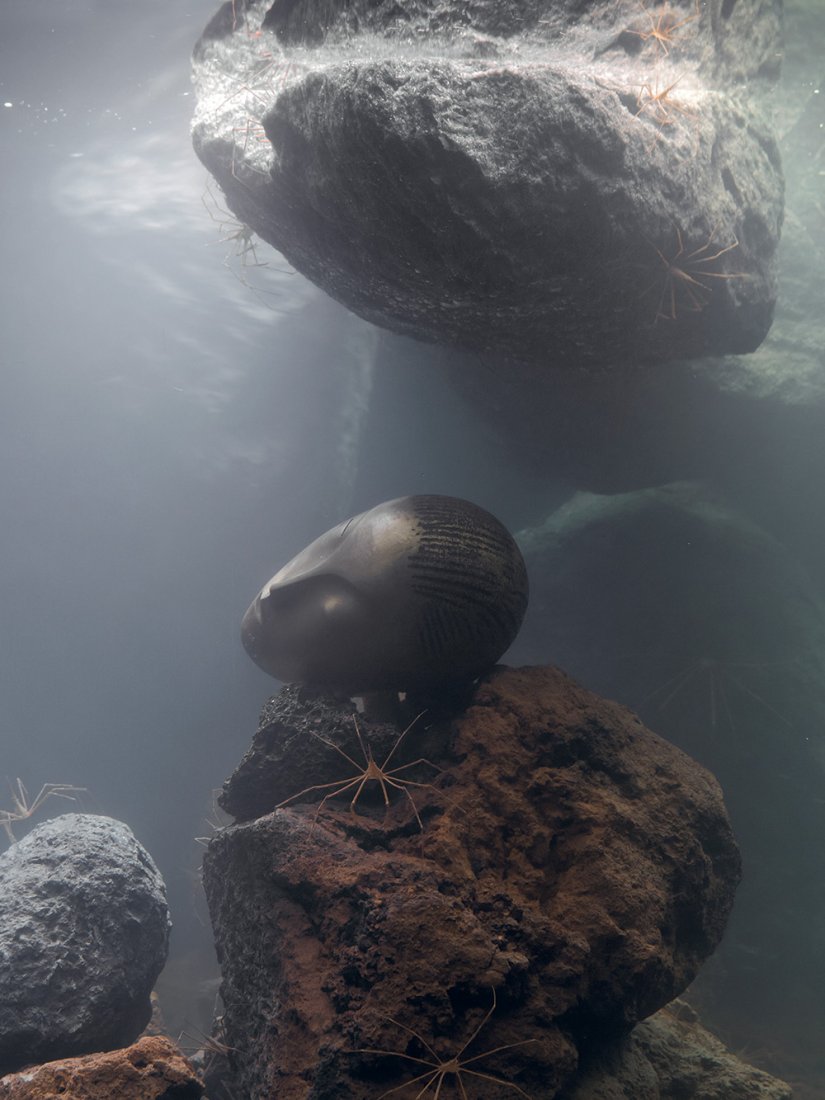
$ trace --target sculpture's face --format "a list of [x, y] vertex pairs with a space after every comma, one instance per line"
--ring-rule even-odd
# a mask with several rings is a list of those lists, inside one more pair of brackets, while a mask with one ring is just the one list
[[409, 551], [411, 531], [392, 502], [344, 521], [315, 540], [275, 574], [252, 603], [242, 622], [242, 639], [248, 654], [263, 668], [281, 680], [337, 683], [348, 670], [365, 663], [374, 652], [374, 638], [384, 614], [378, 599], [382, 591], [386, 600], [398, 599], [405, 554]]
[[382, 504], [331, 529], [294, 557], [265, 585], [244, 616], [241, 635], [248, 654], [266, 671], [280, 679], [316, 683], [351, 692], [385, 687], [401, 690], [420, 685], [475, 675], [495, 661], [517, 632], [526, 604], [526, 576], [518, 548], [499, 522], [474, 504], [448, 497], [407, 497]]

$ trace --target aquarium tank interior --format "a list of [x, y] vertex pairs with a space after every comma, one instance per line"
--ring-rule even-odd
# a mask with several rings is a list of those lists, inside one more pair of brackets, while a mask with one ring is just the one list
[[242, 1100], [370, 1100], [392, 1097], [558, 1100], [822, 1100], [825, 1089], [825, 12], [821, 0], [33, 0], [4, 7], [0, 40], [3, 266], [0, 390], [0, 686], [0, 1095], [48, 1095], [58, 1079], [77, 1095], [133, 1095]]

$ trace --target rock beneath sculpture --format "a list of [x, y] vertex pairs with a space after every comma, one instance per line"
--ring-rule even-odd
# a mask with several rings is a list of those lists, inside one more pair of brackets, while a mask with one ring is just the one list
[[[288, 684], [265, 704], [251, 745], [231, 777], [224, 784], [218, 802], [221, 808], [238, 822], [250, 821], [271, 812], [282, 802], [297, 792], [313, 784], [333, 783], [340, 774], [342, 759], [318, 735], [335, 745], [345, 747], [353, 741], [352, 705], [351, 701], [336, 703], [322, 692], [312, 688]], [[370, 742], [377, 757], [382, 761], [392, 749], [399, 731], [390, 725], [381, 729], [370, 725]], [[402, 754], [399, 763], [406, 759]]]
[[170, 924], [164, 884], [154, 862], [126, 825], [108, 817], [69, 813], [38, 826], [0, 856], [0, 1074], [26, 1065], [124, 1046], [134, 1041], [151, 1018], [150, 993], [166, 959]]
[[[237, 822], [245, 822], [269, 813], [297, 792], [312, 785], [334, 784], [341, 773], [342, 759], [339, 750], [355, 753], [356, 758], [363, 758], [363, 752], [354, 731], [352, 701], [334, 701], [320, 689], [289, 683], [265, 704], [252, 743], [234, 772], [225, 782], [218, 798], [218, 805]], [[444, 734], [437, 723], [430, 725], [436, 701], [431, 699], [426, 721], [415, 721], [415, 712], [403, 707], [394, 708], [408, 714], [412, 734], [396, 747], [400, 730], [392, 723], [369, 721], [369, 747], [378, 762], [385, 760], [392, 751], [392, 765], [406, 764], [423, 755], [430, 758], [443, 753]], [[474, 684], [441, 698], [451, 712], [457, 708], [457, 699], [467, 704], [472, 696]]]
[[[739, 875], [739, 860], [718, 787], [709, 773], [644, 727], [633, 714], [584, 690], [554, 668], [499, 670], [480, 683], [469, 709], [426, 730], [427, 715], [410, 728], [387, 766], [396, 784], [386, 813], [377, 782], [367, 784], [350, 813], [362, 749], [341, 707], [287, 692], [284, 704], [270, 703], [268, 764], [287, 770], [271, 797], [289, 804], [255, 820], [222, 830], [211, 842], [204, 861], [204, 879], [223, 976], [224, 1035], [243, 1095], [369, 1100], [423, 1072], [432, 1056], [413, 1032], [446, 1060], [480, 1028], [466, 1056], [504, 1048], [468, 1067], [514, 1083], [535, 1097], [551, 1097], [570, 1079], [589, 1036], [626, 1030], [684, 989], [721, 938]], [[262, 810], [265, 784], [234, 788], [230, 806], [241, 818]], [[371, 758], [383, 763], [396, 737], [358, 719]], [[474, 1097], [494, 1096], [498, 1085], [469, 1075]], [[327, 753], [332, 768], [313, 773], [319, 749]]]
[[719, 1040], [702, 1027], [694, 1011], [685, 1002], [675, 1002], [636, 1027], [630, 1035], [598, 1052], [570, 1090], [565, 1092], [562, 1100], [679, 1100], [689, 1096], [693, 1100], [792, 1100], [792, 1090], [789, 1085], [735, 1057]]
[[3, 1077], [0, 1081], [0, 1100], [52, 1100], [57, 1096], [67, 1096], [75, 1100], [195, 1100], [203, 1096], [204, 1088], [196, 1073], [177, 1047], [169, 1039], [159, 1036], [143, 1037], [130, 1047], [105, 1053], [54, 1061]]
[[611, 365], [754, 350], [770, 327], [776, 292], [774, 258], [782, 217], [782, 174], [765, 100], [776, 82], [781, 51], [780, 0], [712, 0], [698, 7], [690, 0], [650, 9], [637, 0], [593, 0], [552, 5], [446, 4], [285, 3], [225, 3], [195, 47], [195, 151], [217, 179], [238, 218], [283, 253], [296, 268], [360, 316], [407, 336], [545, 365]]

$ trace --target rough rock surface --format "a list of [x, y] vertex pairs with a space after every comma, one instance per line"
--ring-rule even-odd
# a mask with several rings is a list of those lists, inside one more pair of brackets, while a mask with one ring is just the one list
[[0, 1078], [0, 1100], [56, 1100], [60, 1096], [72, 1100], [196, 1100], [204, 1094], [203, 1086], [193, 1069], [175, 1045], [165, 1037], [153, 1036], [142, 1038], [126, 1049], [50, 1062]]
[[166, 958], [170, 925], [164, 885], [155, 864], [125, 824], [107, 817], [84, 814], [66, 814], [40, 825], [0, 856], [0, 1072], [7, 1073], [28, 1064], [125, 1046], [135, 1040], [151, 1017], [150, 992]]
[[[479, 685], [467, 710], [426, 730], [427, 715], [410, 729], [387, 767], [392, 769], [425, 755], [429, 760], [394, 774], [419, 784], [393, 794], [386, 814], [375, 782], [364, 788], [353, 815], [343, 800], [320, 800], [336, 788], [327, 786], [246, 823], [229, 827], [213, 838], [204, 860], [204, 879], [223, 975], [224, 1035], [244, 1096], [370, 1100], [427, 1069], [392, 1052], [430, 1060], [421, 1039], [446, 1059], [481, 1027], [466, 1056], [507, 1047], [470, 1067], [517, 1083], [538, 1100], [557, 1095], [592, 1038], [627, 1029], [683, 991], [722, 936], [739, 873], [739, 861], [717, 783], [699, 765], [649, 731], [627, 710], [590, 694], [554, 668], [497, 670]], [[354, 762], [362, 753], [343, 711], [290, 690], [264, 714], [260, 751], [261, 782], [235, 786], [229, 803], [241, 818], [262, 813], [308, 786], [348, 780], [357, 770], [329, 745], [316, 744], [328, 754], [328, 768], [321, 768], [309, 730], [341, 746]], [[359, 723], [377, 761], [385, 760], [388, 728]], [[500, 1085], [468, 1075], [475, 1098], [497, 1095]]]
[[[822, 369], [822, 348], [825, 336], [821, 314], [821, 290], [825, 276], [825, 248], [821, 246], [823, 214], [817, 214], [820, 224], [809, 228], [792, 215], [786, 222], [779, 251], [781, 278], [776, 320], [766, 340], [754, 354], [674, 362], [611, 372], [583, 373], [485, 357], [481, 371], [477, 356], [421, 347], [416, 358], [443, 372], [509, 447], [509, 454], [531, 471], [543, 470], [547, 477], [562, 478], [575, 487], [596, 492], [621, 492], [687, 478], [713, 478], [747, 496], [758, 486], [760, 499], [775, 493], [777, 509], [788, 499], [788, 487], [806, 483], [812, 455], [818, 454], [825, 423], [825, 375]], [[800, 511], [809, 529], [816, 496]], [[391, 344], [376, 358], [398, 353]]]
[[597, 1053], [582, 1070], [572, 1088], [564, 1093], [562, 1100], [684, 1100], [687, 1096], [692, 1100], [791, 1100], [792, 1092], [790, 1086], [765, 1072], [743, 1062], [728, 1051], [721, 1042], [702, 1027], [692, 1009], [683, 1002], [675, 1002], [636, 1027], [631, 1034]]
[[[576, 488], [599, 492], [622, 492], [687, 478], [711, 478], [762, 509], [776, 512], [814, 547], [825, 540], [825, 511], [819, 507], [819, 477], [811, 473], [812, 456], [819, 456], [825, 427], [825, 372], [822, 368], [825, 323], [821, 306], [825, 271], [825, 209], [822, 202], [822, 140], [825, 124], [821, 51], [814, 45], [822, 39], [823, 6], [810, 0], [786, 4], [785, 28], [790, 54], [778, 95], [782, 159], [787, 179], [786, 214], [778, 253], [779, 289], [775, 321], [766, 340], [754, 354], [674, 362], [611, 372], [580, 372], [483, 356], [481, 371], [478, 355], [416, 344], [411, 351], [402, 339], [385, 332], [374, 356], [382, 387], [386, 385], [387, 364], [410, 359], [408, 370], [419, 387], [422, 369], [445, 376], [484, 418], [507, 449], [507, 463], [519, 462], [521, 474], [561, 479]], [[384, 423], [401, 399], [394, 393], [395, 406], [384, 401], [375, 418], [390, 439], [396, 425]]]
[[241, 220], [282, 251], [296, 268], [367, 320], [418, 338], [545, 365], [608, 364], [753, 351], [770, 327], [776, 293], [774, 259], [782, 217], [782, 174], [765, 102], [777, 78], [781, 49], [779, 0], [683, 0], [658, 7], [627, 0], [502, 5], [491, 0], [465, 5], [433, 1], [384, 4], [236, 0], [221, 7], [195, 48], [195, 147]]
[[[819, 459], [825, 427], [825, 373], [822, 361], [825, 325], [821, 304], [825, 273], [825, 208], [822, 202], [822, 139], [825, 123], [821, 52], [813, 44], [822, 39], [823, 6], [811, 0], [786, 5], [785, 29], [791, 54], [777, 98], [785, 132], [780, 144], [788, 184], [785, 220], [778, 255], [780, 282], [775, 321], [766, 340], [754, 354], [674, 362], [614, 371], [584, 372], [471, 354], [410, 341], [384, 331], [375, 347], [372, 400], [362, 462], [383, 468], [402, 438], [418, 439], [424, 422], [429, 433], [435, 416], [450, 421], [457, 431], [466, 403], [488, 427], [475, 444], [488, 457], [500, 453], [507, 490], [493, 510], [507, 516], [514, 483], [525, 497], [533, 479], [533, 501], [553, 482], [597, 493], [624, 492], [689, 478], [713, 479], [747, 505], [779, 517], [783, 535], [809, 547], [816, 558], [825, 539], [825, 510], [820, 507]], [[430, 463], [436, 477], [444, 463], [440, 455]], [[801, 65], [801, 50], [807, 51], [808, 65]], [[809, 18], [800, 18], [806, 4]]]

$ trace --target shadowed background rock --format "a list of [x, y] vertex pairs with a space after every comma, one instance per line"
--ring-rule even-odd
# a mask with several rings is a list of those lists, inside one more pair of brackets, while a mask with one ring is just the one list
[[542, 365], [609, 365], [755, 350], [769, 330], [776, 295], [775, 254], [782, 219], [783, 179], [766, 101], [778, 79], [781, 0], [682, 0], [654, 13], [638, 0], [502, 4], [487, 0], [476, 3], [290, 4], [236, 0], [221, 7], [195, 48], [195, 147], [238, 217], [320, 287], [370, 322], [419, 339]]

